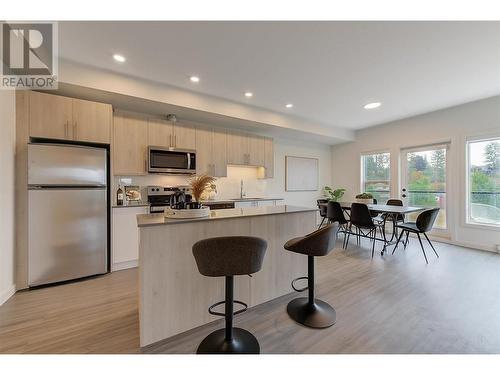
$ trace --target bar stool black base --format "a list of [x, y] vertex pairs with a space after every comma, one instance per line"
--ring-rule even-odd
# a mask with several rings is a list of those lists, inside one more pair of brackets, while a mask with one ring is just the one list
[[232, 341], [225, 341], [225, 329], [221, 329], [213, 332], [206, 337], [200, 344], [197, 350], [197, 354], [260, 354], [260, 346], [256, 338], [249, 332], [240, 328], [233, 328], [233, 337]]
[[326, 328], [335, 324], [336, 320], [336, 313], [335, 309], [325, 302], [318, 299], [314, 299], [314, 304], [310, 304], [308, 298], [303, 297], [301, 298], [297, 298], [291, 301], [287, 306], [287, 312], [290, 317], [298, 323], [311, 328]]

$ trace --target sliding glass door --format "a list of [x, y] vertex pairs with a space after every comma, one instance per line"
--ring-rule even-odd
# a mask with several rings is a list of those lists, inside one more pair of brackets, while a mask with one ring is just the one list
[[[401, 172], [401, 196], [406, 205], [421, 207], [439, 207], [440, 211], [434, 227], [443, 230], [447, 230], [447, 151], [448, 145], [444, 144], [402, 150], [401, 161], [402, 159]], [[418, 213], [412, 215], [408, 218], [411, 222], [415, 220]]]

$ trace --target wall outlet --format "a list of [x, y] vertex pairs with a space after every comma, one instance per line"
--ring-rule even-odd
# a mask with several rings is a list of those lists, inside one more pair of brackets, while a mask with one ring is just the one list
[[500, 254], [500, 244], [497, 244], [496, 247], [497, 252], [499, 252]]

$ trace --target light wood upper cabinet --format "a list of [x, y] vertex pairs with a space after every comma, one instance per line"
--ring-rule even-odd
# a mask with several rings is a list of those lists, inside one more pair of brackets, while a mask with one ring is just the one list
[[196, 146], [197, 168], [197, 174], [208, 174], [215, 177], [227, 177], [226, 145], [226, 132], [212, 129], [200, 127], [196, 129]]
[[264, 158], [265, 178], [273, 178], [274, 176], [274, 146], [273, 139], [271, 138], [265, 138], [264, 141], [264, 154], [265, 152]]
[[123, 114], [119, 113], [114, 115], [113, 128], [113, 145], [112, 149], [113, 163], [113, 173], [116, 175], [143, 175], [147, 173], [146, 163], [147, 159], [148, 133], [148, 121], [145, 116], [130, 114]]
[[227, 164], [244, 165], [249, 165], [249, 139], [247, 135], [241, 132], [233, 131], [227, 131]]
[[212, 129], [202, 128], [201, 127], [196, 129], [196, 167], [198, 175], [205, 174], [214, 175], [212, 156], [213, 158], [213, 133]]
[[73, 108], [72, 136], [74, 140], [101, 143], [110, 143], [112, 116], [112, 107], [108, 104], [94, 102], [85, 100], [74, 99], [72, 100]]
[[172, 124], [172, 122], [166, 120], [155, 118], [149, 118], [149, 146], [170, 147], [184, 149], [196, 149], [196, 141], [195, 126], [185, 123], [178, 123]]
[[111, 105], [38, 92], [30, 92], [29, 97], [29, 133], [31, 137], [38, 137], [55, 139], [72, 140], [101, 143], [110, 143], [112, 115], [112, 109]]
[[36, 92], [30, 92], [29, 99], [29, 135], [32, 137], [37, 137], [61, 139], [72, 139], [72, 99], [66, 97]]
[[270, 153], [273, 153], [272, 146], [272, 139], [236, 131], [228, 131], [227, 136], [227, 164], [259, 166], [266, 166], [266, 140], [271, 143], [267, 145]]
[[176, 123], [173, 127], [173, 143], [172, 147], [183, 149], [187, 149], [194, 150], [196, 147], [196, 143], [195, 128], [192, 124], [182, 123]]
[[149, 118], [148, 123], [148, 143], [150, 146], [165, 147], [172, 147], [173, 137], [173, 128], [171, 122], [164, 120], [153, 118]]
[[265, 162], [265, 141], [264, 137], [261, 137], [253, 135], [249, 135], [249, 151], [248, 164], [254, 166], [264, 166]]
[[227, 145], [227, 135], [226, 130], [218, 130], [214, 129], [213, 134], [213, 153], [212, 153], [214, 168], [214, 177], [227, 177], [227, 155], [226, 151]]

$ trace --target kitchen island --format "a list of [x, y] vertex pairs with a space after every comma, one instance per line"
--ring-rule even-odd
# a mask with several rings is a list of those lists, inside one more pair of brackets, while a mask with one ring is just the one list
[[177, 219], [165, 218], [162, 214], [136, 215], [140, 238], [139, 253], [139, 293], [140, 343], [142, 347], [210, 322], [219, 318], [208, 314], [208, 307], [214, 303], [224, 299], [224, 278], [211, 278], [203, 276], [199, 273], [192, 253], [192, 245], [202, 239], [221, 236], [256, 236], [267, 240], [268, 246], [261, 271], [251, 276], [235, 276], [235, 299], [243, 301], [251, 307], [292, 292], [290, 284], [294, 278], [307, 275], [307, 257], [283, 250], [283, 244], [291, 238], [304, 235], [316, 229], [316, 208], [307, 208], [283, 205], [285, 206], [252, 207], [218, 210], [213, 210], [209, 217], [193, 219]]

